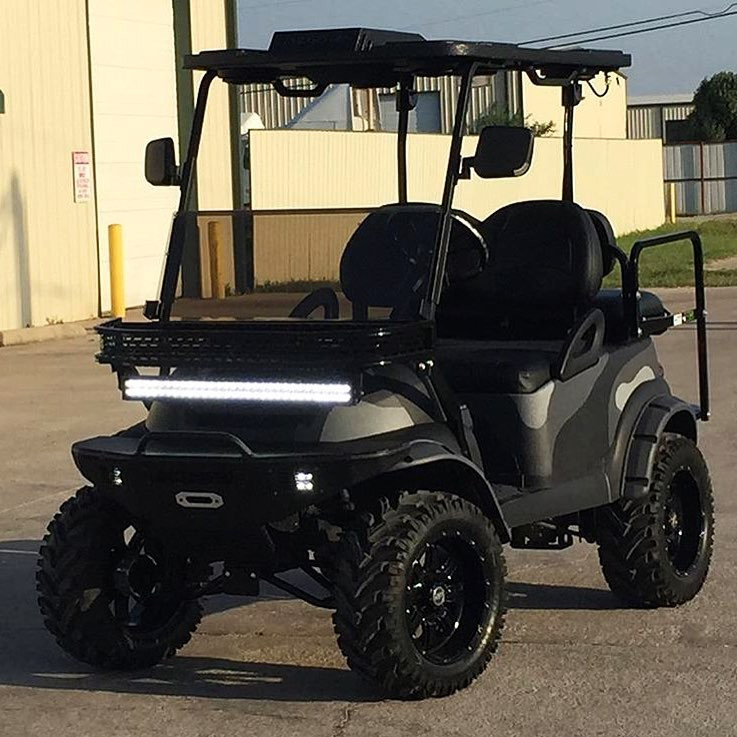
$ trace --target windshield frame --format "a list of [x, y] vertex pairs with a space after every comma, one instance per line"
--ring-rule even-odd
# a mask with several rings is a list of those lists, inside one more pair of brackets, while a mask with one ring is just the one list
[[[461, 72], [451, 76], [460, 76], [461, 83], [454, 121], [441, 205], [441, 214], [436, 233], [426, 293], [420, 303], [420, 319], [433, 320], [442, 287], [451, 229], [450, 215], [456, 186], [461, 174], [461, 154], [467, 111], [470, 103], [472, 82], [479, 65], [474, 61], [469, 61]], [[161, 322], [170, 322], [182, 265], [185, 237], [185, 216], [189, 208], [210, 88], [218, 72], [211, 69], [205, 73], [200, 83], [195, 106], [186, 158], [181, 167], [180, 196], [170, 235], [159, 298], [158, 317]], [[411, 95], [414, 77], [403, 76], [396, 81], [399, 118], [397, 143], [398, 202], [406, 205], [408, 184], [407, 162], [408, 120], [412, 106]]]

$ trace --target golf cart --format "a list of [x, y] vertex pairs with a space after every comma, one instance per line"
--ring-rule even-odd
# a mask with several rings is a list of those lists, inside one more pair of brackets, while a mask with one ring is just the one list
[[[639, 241], [628, 256], [619, 248], [606, 216], [576, 205], [573, 198], [573, 116], [584, 82], [629, 65], [630, 57], [617, 51], [527, 49], [507, 44], [428, 41], [416, 34], [349, 29], [275, 33], [269, 49], [208, 51], [186, 58], [185, 67], [202, 72], [186, 159], [178, 168], [170, 138], [148, 145], [145, 174], [151, 184], [180, 186], [180, 205], [173, 224], [159, 298], [146, 306], [147, 322], [110, 321], [101, 326], [99, 362], [115, 370], [124, 399], [145, 402], [148, 419], [111, 437], [96, 437], [73, 444], [73, 458], [89, 485], [63, 504], [43, 540], [36, 582], [45, 623], [63, 649], [93, 666], [115, 669], [151, 667], [187, 642], [201, 619], [200, 598], [217, 593], [258, 596], [262, 581], [332, 611], [338, 643], [351, 668], [400, 699], [446, 695], [466, 686], [484, 670], [500, 640], [506, 610], [504, 546], [560, 551], [578, 539], [597, 544], [604, 577], [617, 598], [635, 607], [677, 606], [693, 598], [704, 584], [712, 553], [713, 503], [708, 470], [696, 444], [698, 422], [709, 418], [702, 246], [695, 232]], [[340, 290], [322, 287], [296, 302], [286, 319], [195, 319], [178, 315], [187, 217], [209, 88], [217, 77], [229, 84], [270, 83], [281, 95], [318, 97], [332, 84], [395, 90], [398, 115], [398, 200], [373, 210], [351, 235], [340, 256]], [[492, 126], [481, 130], [474, 156], [462, 156], [474, 78], [510, 71], [526, 74], [533, 83], [562, 89], [564, 175], [562, 199], [512, 203], [479, 219], [453, 208], [460, 179], [522, 176], [530, 166], [535, 141], [528, 129]], [[458, 95], [441, 204], [408, 202], [407, 139], [417, 77], [457, 77]], [[643, 251], [686, 239], [694, 245], [695, 310], [673, 315], [655, 295], [639, 290], [638, 263]], [[698, 406], [672, 396], [651, 337], [690, 319], [696, 322], [700, 392]], [[601, 290], [603, 277], [618, 267], [623, 288]]]

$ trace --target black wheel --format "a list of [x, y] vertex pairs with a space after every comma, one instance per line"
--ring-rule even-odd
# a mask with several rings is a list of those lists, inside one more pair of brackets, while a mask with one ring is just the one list
[[599, 556], [604, 576], [612, 592], [629, 605], [644, 607], [676, 606], [687, 602], [699, 592], [706, 578], [712, 556], [714, 521], [713, 496], [710, 478], [703, 456], [692, 441], [682, 436], [665, 433], [660, 440], [656, 453], [652, 478], [647, 495], [637, 500], [621, 500], [604, 509], [599, 519], [598, 532]]
[[96, 488], [83, 488], [72, 498], [65, 502], [49, 526], [41, 548], [36, 578], [39, 605], [46, 625], [61, 647], [77, 659], [98, 667], [113, 669], [133, 669], [151, 667], [187, 643], [201, 619], [202, 611], [199, 601], [184, 598], [185, 572], [183, 562], [169, 556], [139, 531], [127, 517], [125, 511], [105, 498]]
[[404, 494], [392, 503], [384, 499], [380, 513], [363, 515], [361, 524], [346, 532], [338, 550], [334, 571], [336, 606], [334, 621], [339, 645], [350, 667], [397, 698], [420, 698], [445, 696], [467, 686], [483, 671], [497, 647], [504, 623], [506, 570], [500, 542], [491, 521], [474, 504], [447, 493], [413, 492]]

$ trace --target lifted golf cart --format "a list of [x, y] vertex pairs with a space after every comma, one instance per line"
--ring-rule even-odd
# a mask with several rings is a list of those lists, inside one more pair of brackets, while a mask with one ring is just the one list
[[[502, 44], [428, 41], [415, 34], [350, 30], [276, 33], [268, 51], [216, 50], [186, 58], [186, 68], [203, 71], [186, 161], [177, 168], [171, 139], [154, 140], [147, 149], [146, 175], [151, 184], [181, 187], [159, 300], [148, 304], [144, 324], [115, 320], [100, 327], [100, 361], [116, 371], [124, 398], [147, 404], [147, 421], [116, 434], [75, 443], [73, 458], [90, 485], [60, 507], [42, 544], [37, 579], [42, 615], [61, 647], [85, 662], [107, 668], [151, 667], [187, 642], [201, 618], [200, 597], [220, 592], [256, 596], [262, 580], [333, 612], [338, 642], [351, 667], [397, 698], [441, 697], [467, 685], [483, 671], [498, 645], [505, 617], [505, 565], [501, 546], [562, 550], [578, 538], [597, 544], [604, 576], [615, 595], [635, 607], [675, 606], [692, 599], [704, 584], [712, 552], [713, 502], [708, 470], [697, 446], [697, 422], [709, 416], [702, 250], [696, 232], [640, 241], [628, 256], [618, 247], [608, 219], [573, 202], [573, 115], [584, 81], [629, 65], [629, 56], [613, 51], [547, 51]], [[340, 262], [341, 291], [353, 314], [341, 314], [337, 293], [322, 287], [296, 305], [289, 320], [177, 320], [175, 307], [185, 241], [184, 230], [209, 87], [218, 76], [228, 84], [271, 83], [281, 94], [318, 96], [333, 84], [396, 89], [398, 113], [398, 201], [371, 212], [349, 239]], [[526, 202], [509, 205], [479, 220], [452, 208], [460, 178], [520, 176], [528, 171], [534, 140], [525, 128], [488, 127], [481, 132], [474, 157], [461, 156], [473, 78], [511, 70], [526, 73], [535, 84], [561, 87], [565, 110], [563, 199]], [[406, 143], [416, 77], [457, 76], [458, 101], [441, 204], [408, 203]], [[694, 245], [695, 310], [671, 315], [656, 296], [638, 289], [638, 263], [642, 251], [686, 239]], [[696, 322], [701, 401], [695, 406], [672, 395], [650, 337], [689, 319]], [[601, 290], [602, 278], [618, 266], [623, 289]], [[301, 568], [315, 588], [282, 577]], [[305, 91], [287, 80], [305, 77], [315, 85]]]

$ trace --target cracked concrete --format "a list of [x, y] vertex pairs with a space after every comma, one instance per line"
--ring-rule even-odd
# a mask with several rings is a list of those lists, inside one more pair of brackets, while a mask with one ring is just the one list
[[[120, 400], [113, 376], [91, 360], [98, 343], [93, 337], [0, 349], [0, 590], [0, 736], [111, 737], [138, 735], [165, 737], [246, 736], [270, 737], [456, 735], [605, 737], [730, 737], [737, 734], [737, 580], [737, 503], [734, 486], [737, 452], [737, 288], [709, 291], [713, 421], [702, 427], [702, 445], [713, 474], [717, 503], [716, 551], [709, 582], [697, 600], [680, 609], [649, 611], [623, 610], [609, 594], [599, 572], [595, 548], [582, 544], [561, 553], [508, 551], [511, 607], [501, 648], [484, 676], [468, 690], [447, 699], [413, 703], [388, 702], [347, 670], [335, 644], [329, 614], [267, 589], [262, 600], [212, 597], [201, 629], [180, 655], [152, 671], [135, 674], [97, 673], [63, 655], [43, 628], [34, 602], [34, 555], [45, 526], [62, 500], [81, 483], [69, 456], [69, 444], [80, 437], [111, 432], [140, 418], [140, 407]], [[661, 358], [676, 392], [689, 399], [696, 399], [695, 333], [685, 326], [658, 339]], [[689, 290], [667, 290], [665, 299], [680, 310], [689, 304]]]

